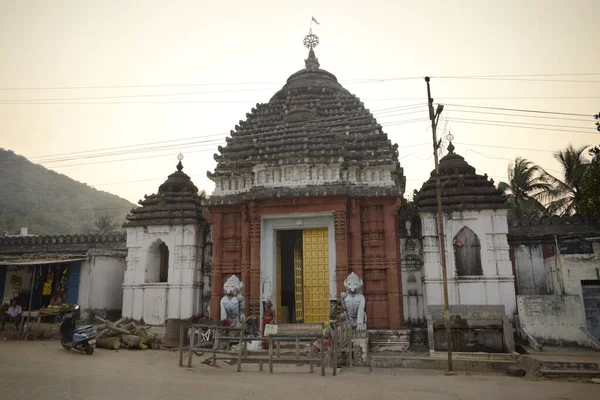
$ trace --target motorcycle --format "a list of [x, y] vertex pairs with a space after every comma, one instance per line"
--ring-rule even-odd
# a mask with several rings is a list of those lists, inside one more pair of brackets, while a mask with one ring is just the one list
[[60, 334], [61, 332], [61, 344], [66, 350], [75, 349], [84, 352], [89, 355], [92, 355], [96, 346], [96, 331], [91, 325], [76, 327], [76, 321], [79, 316], [79, 305], [75, 305], [73, 308], [63, 313], [61, 317]]

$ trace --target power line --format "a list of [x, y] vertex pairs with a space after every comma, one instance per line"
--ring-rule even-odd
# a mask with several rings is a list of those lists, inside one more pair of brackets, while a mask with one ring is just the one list
[[572, 116], [593, 117], [592, 115], [584, 114], [570, 113], [540, 110], [523, 109], [507, 108], [496, 107], [484, 106], [468, 105], [460, 104], [452, 104], [444, 103], [444, 106], [451, 106], [471, 108], [486, 109], [496, 110], [511, 111], [546, 114], [563, 115]]
[[61, 98], [47, 98], [25, 99], [10, 99], [0, 100], [0, 103], [4, 103], [11, 104], [15, 102], [32, 102], [30, 103], [41, 102], [66, 101], [89, 100], [117, 99], [128, 98], [164, 97], [173, 96], [179, 96], [198, 95], [222, 93], [241, 92], [275, 90], [280, 88], [255, 88], [253, 89], [235, 89], [219, 91], [198, 92], [176, 93], [150, 94], [129, 95], [113, 96], [103, 96], [83, 97]]
[[378, 118], [382, 118], [395, 117], [400, 116], [413, 114], [418, 113], [424, 113], [427, 111], [423, 109], [424, 110], [418, 110], [410, 111], [402, 113], [395, 113], [387, 115], [379, 115]]
[[552, 153], [556, 152], [554, 150], [536, 149], [530, 148], [512, 147], [493, 145], [475, 144], [471, 143], [457, 142], [453, 142], [456, 144], [468, 146], [486, 147], [491, 148], [495, 148], [511, 150], [531, 151], [544, 152]]
[[[499, 160], [510, 161], [508, 162], [513, 162], [516, 160], [512, 159], [503, 157], [497, 157], [489, 156], [487, 155], [472, 149], [467, 148], [465, 152], [465, 153], [470, 151], [489, 159]], [[558, 174], [562, 174], [562, 172], [560, 171], [548, 168], [544, 168], [544, 170], [549, 171], [551, 171]]]
[[[134, 183], [147, 181], [162, 180], [167, 179], [164, 175], [163, 177], [152, 178], [136, 180], [111, 182], [95, 184], [91, 184], [83, 183], [91, 187], [99, 186], [103, 186], [115, 184]], [[67, 186], [57, 186], [50, 188], [30, 188], [23, 190], [4, 191], [1, 193], [17, 193], [33, 191], [61, 190], [75, 187], [79, 187], [79, 185], [69, 185]], [[403, 149], [422, 146], [430, 144], [428, 143], [418, 143], [420, 144], [404, 145]], [[192, 176], [202, 174], [200, 173], [197, 172], [188, 174]], [[82, 164], [85, 165], [96, 164], [97, 162], [92, 163]], [[405, 158], [413, 153], [409, 154], [399, 158]], [[167, 154], [163, 156], [172, 156], [172, 154]], [[57, 168], [56, 166], [51, 168]], [[208, 149], [209, 151], [212, 149]]]
[[[99, 85], [77, 86], [64, 86], [42, 87], [6, 87], [0, 88], [0, 91], [24, 91], [47, 90], [55, 90], [108, 89], [146, 88], [171, 87], [186, 87], [209, 86], [227, 86], [250, 85], [262, 85], [281, 84], [286, 81], [283, 79], [280, 81], [245, 82], [213, 83], [209, 83], [205, 82], [201, 83], [184, 83], [162, 84], [119, 85]], [[340, 83], [357, 84], [377, 82], [389, 80], [402, 80], [421, 79], [421, 77], [403, 77], [401, 78], [394, 78], [388, 79], [384, 78], [358, 79], [341, 80]]]
[[[534, 126], [543, 126], [555, 128], [565, 128], [572, 129], [570, 128], [579, 129], [586, 129], [586, 127], [582, 126], [561, 125], [551, 124], [546, 124], [529, 122], [507, 121], [494, 120], [482, 119], [472, 119], [454, 118], [450, 117], [449, 119], [457, 121], [467, 121], [482, 122], [505, 123], [515, 124], [522, 125], [525, 127]], [[595, 133], [593, 132], [582, 132], [585, 133]], [[592, 129], [594, 128], [589, 128]]]
[[[188, 101], [117, 101], [105, 102], [87, 101], [83, 102], [63, 101], [53, 101], [49, 102], [33, 101], [22, 101], [4, 102], [0, 101], [0, 105], [109, 105], [138, 104], [229, 104], [236, 103], [243, 104], [254, 103], [253, 100], [244, 101], [242, 100], [192, 100]], [[585, 99], [600, 99], [600, 96], [536, 96], [514, 97], [438, 97], [437, 100], [534, 100], [547, 99], [562, 100]], [[364, 101], [409, 101], [422, 100], [418, 97], [405, 98], [371, 98], [361, 99]]]
[[461, 123], [481, 125], [516, 128], [527, 129], [537, 130], [552, 131], [572, 133], [594, 134], [593, 132], [577, 131], [549, 128], [533, 127], [529, 127], [520, 125], [498, 124], [490, 123], [474, 122], [467, 120], [462, 120], [450, 118], [446, 118], [451, 121], [456, 121], [457, 123]]
[[[466, 152], [471, 151], [487, 158], [510, 161], [515, 161], [509, 158], [488, 156], [470, 148], [471, 147], [481, 147], [502, 149], [553, 153], [556, 151], [542, 149], [518, 147], [513, 147], [494, 145], [489, 145], [474, 143], [454, 142], [456, 144], [465, 146]], [[109, 182], [94, 184], [83, 183], [91, 187], [133, 183], [162, 180], [167, 178], [163, 177], [159, 177], [124, 181]], [[4, 193], [21, 193], [33, 191], [47, 191], [62, 190], [75, 187], [79, 187], [79, 185], [69, 185], [65, 186], [57, 186], [50, 188], [30, 188], [23, 190], [2, 191]], [[399, 159], [404, 159], [410, 156], [413, 156], [419, 160], [425, 161], [431, 159], [432, 154], [425, 158], [419, 157], [413, 153], [408, 153], [408, 154], [400, 156]], [[431, 144], [429, 142], [402, 146], [403, 149], [414, 147], [418, 147]], [[192, 176], [202, 174], [198, 172], [188, 173]], [[545, 168], [546, 170], [560, 173], [560, 171], [552, 170], [554, 169]], [[171, 154], [159, 155], [160, 157], [173, 155]], [[81, 164], [83, 165], [97, 164], [97, 162], [92, 163]], [[407, 179], [410, 181], [420, 181], [413, 179]], [[202, 151], [198, 151], [195, 153], [204, 152]], [[127, 159], [121, 161], [127, 161]]]
[[[45, 90], [70, 90], [93, 89], [115, 89], [138, 88], [175, 87], [216, 86], [258, 85], [281, 84], [284, 80], [280, 81], [235, 82], [207, 83], [209, 82], [189, 83], [149, 84], [109, 85], [85, 85], [27, 87], [0, 87], [0, 91], [22, 91]], [[489, 79], [512, 78], [549, 77], [574, 76], [598, 76], [600, 73], [551, 73], [549, 74], [511, 74], [489, 75], [454, 75], [432, 76], [432, 78], [439, 79]], [[408, 77], [368, 78], [359, 78], [344, 80], [340, 80], [341, 83], [376, 83], [384, 81], [407, 80], [423, 79], [423, 76], [410, 76]]]
[[[90, 158], [110, 157], [119, 155], [161, 151], [168, 149], [177, 148], [184, 146], [192, 146], [192, 148], [199, 148], [194, 145], [207, 144], [215, 144], [221, 141], [218, 137], [224, 137], [228, 134], [223, 133], [219, 134], [207, 135], [203, 138], [216, 137], [215, 139], [190, 141], [201, 137], [194, 137], [174, 140], [154, 142], [143, 144], [138, 144], [93, 150], [32, 157], [31, 160], [44, 163], [50, 163]], [[494, 126], [511, 127], [520, 127], [526, 129], [536, 129], [531, 125], [538, 126], [545, 126], [544, 130], [566, 131], [561, 129], [550, 129], [553, 128], [579, 128], [574, 126], [543, 124], [538, 124], [526, 122], [485, 120], [450, 118], [456, 122], [473, 123], [479, 123], [488, 122], [488, 125]], [[422, 107], [424, 103], [393, 107], [373, 111], [373, 113], [388, 113], [384, 116], [379, 116], [380, 118], [405, 115], [415, 113], [421, 111], [406, 111], [412, 109]], [[554, 114], [554, 112], [541, 110], [507, 109], [505, 108], [462, 105], [452, 104], [458, 107], [494, 109], [549, 114]], [[413, 119], [409, 120], [391, 121], [385, 125], [389, 127], [423, 121], [427, 119]], [[88, 165], [92, 163], [89, 163], [56, 166], [57, 168], [84, 165]], [[144, 145], [161, 145], [156, 147], [149, 147], [139, 148]], [[5, 163], [16, 162], [23, 162], [20, 160], [14, 160], [10, 161], [6, 160]], [[104, 161], [104, 163], [113, 161], [117, 162], [125, 160], [112, 160]], [[151, 158], [149, 157], [139, 157], [133, 159]], [[477, 111], [462, 111], [465, 112], [472, 112], [477, 113]], [[500, 123], [503, 125], [496, 125], [492, 123]], [[556, 113], [561, 115], [570, 113]], [[592, 133], [579, 131], [578, 133]], [[173, 143], [165, 146], [166, 143]], [[509, 117], [514, 115], [507, 114]]]
[[[64, 161], [70, 161], [78, 159], [92, 158], [113, 156], [125, 154], [129, 154], [158, 151], [170, 148], [179, 148], [183, 146], [211, 143], [218, 143], [229, 134], [220, 132], [219, 134], [207, 135], [203, 136], [204, 138], [217, 137], [216, 139], [204, 140], [195, 140], [201, 137], [193, 137], [181, 139], [138, 144], [83, 151], [33, 157], [28, 160], [46, 163], [50, 163]], [[385, 109], [387, 113], [391, 113], [385, 117], [398, 116], [408, 114], [403, 112], [398, 113], [394, 110], [400, 110], [418, 107], [423, 105], [412, 105], [408, 106], [402, 106]], [[161, 145], [156, 147], [148, 147], [142, 148], [138, 147], [145, 145]], [[13, 160], [7, 162], [22, 162], [19, 160]], [[165, 146], [168, 142], [173, 144]], [[372, 113], [378, 113], [377, 109]]]
[[[51, 155], [47, 155], [28, 158], [31, 160], [42, 158], [47, 158], [78, 154], [95, 152], [112, 150], [130, 148], [135, 148], [141, 145], [149, 145], [169, 143], [177, 142], [182, 141], [195, 140], [200, 137], [196, 136], [195, 137], [191, 137], [179, 139], [175, 139], [163, 141], [152, 142], [141, 144], [137, 144], [121, 146], [114, 147], [104, 148], [93, 150], [80, 151], [76, 152], [62, 153]], [[225, 133], [219, 133], [217, 134], [206, 135], [202, 137], [225, 136], [229, 134]], [[183, 142], [182, 145], [186, 145]]]
[[552, 117], [551, 116], [535, 115], [512, 114], [508, 113], [497, 113], [481, 111], [465, 110], [454, 109], [450, 109], [451, 112], [469, 113], [476, 114], [494, 115], [515, 117], [528, 118], [548, 119], [557, 120], [562, 120], [582, 122], [589, 122], [589, 119], [577, 118]]
[[600, 83], [600, 80], [579, 80], [557, 79], [546, 79], [524, 78], [513, 78], [491, 77], [440, 77], [443, 79], [450, 79], [473, 80], [510, 81], [516, 81], [539, 82], [551, 82], [574, 83]]
[[415, 119], [402, 121], [398, 121], [387, 123], [386, 124], [387, 127], [414, 123], [419, 122], [428, 121], [428, 118], [418, 118], [420, 119]]

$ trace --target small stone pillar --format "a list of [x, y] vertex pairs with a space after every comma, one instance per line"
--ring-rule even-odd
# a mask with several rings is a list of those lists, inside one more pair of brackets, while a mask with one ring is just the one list
[[178, 348], [185, 345], [189, 344], [189, 339], [187, 333], [184, 336], [184, 342], [182, 345], [180, 342], [180, 332], [181, 326], [188, 325], [192, 324], [190, 319], [168, 319], [167, 321], [165, 334], [162, 339], [162, 346], [169, 348]]

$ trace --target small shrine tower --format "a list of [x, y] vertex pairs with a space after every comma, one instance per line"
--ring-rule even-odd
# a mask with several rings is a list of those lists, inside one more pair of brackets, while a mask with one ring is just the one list
[[[509, 319], [513, 318], [516, 307], [514, 276], [509, 256], [507, 212], [505, 196], [486, 175], [477, 174], [475, 168], [468, 164], [462, 156], [456, 154], [451, 135], [447, 153], [440, 161], [439, 168], [441, 181], [444, 228], [450, 305], [465, 306], [483, 306], [502, 305]], [[442, 275], [440, 260], [437, 226], [437, 205], [435, 171], [433, 171], [430, 178], [422, 187], [415, 201], [421, 222], [423, 257], [423, 276], [425, 303], [426, 307], [443, 305]]]
[[168, 320], [188, 320], [201, 314], [204, 282], [202, 270], [204, 235], [208, 227], [202, 216], [201, 199], [198, 193], [198, 189], [184, 172], [180, 153], [177, 169], [159, 188], [157, 193], [150, 195], [139, 201], [140, 207], [132, 210], [124, 225], [127, 235], [127, 267], [123, 286], [124, 290], [122, 315], [133, 320], [142, 320], [149, 325], [163, 325]]

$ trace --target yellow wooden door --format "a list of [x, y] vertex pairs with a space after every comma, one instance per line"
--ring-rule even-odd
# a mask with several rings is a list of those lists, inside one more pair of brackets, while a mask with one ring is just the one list
[[279, 230], [276, 233], [276, 292], [275, 290], [276, 296], [276, 318], [277, 322], [281, 321], [282, 314], [281, 313], [281, 300], [282, 296], [281, 275], [281, 244], [280, 235], [281, 237]]
[[304, 312], [305, 322], [310, 323], [315, 323], [330, 319], [329, 288], [329, 265], [328, 242], [328, 229], [313, 229], [311, 230], [303, 230], [303, 272], [304, 294]]
[[297, 239], [294, 248], [294, 285], [295, 307], [295, 322], [299, 323], [304, 321], [304, 296], [303, 273], [303, 269], [302, 244], [300, 238]]

